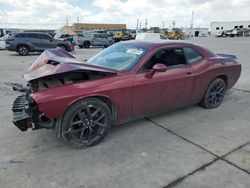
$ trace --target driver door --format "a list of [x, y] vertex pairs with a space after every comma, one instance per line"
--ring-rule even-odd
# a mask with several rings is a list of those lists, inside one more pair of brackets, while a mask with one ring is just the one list
[[[192, 73], [193, 71], [192, 65], [188, 65], [185, 61], [185, 57], [181, 48], [177, 48], [175, 49], [171, 49], [171, 53], [163, 53], [163, 55], [158, 55], [165, 51], [170, 49], [163, 49], [156, 52], [142, 68], [136, 76], [135, 78], [133, 98], [133, 116], [143, 116], [157, 112], [162, 111], [166, 111], [189, 105], [192, 103], [190, 99], [191, 95], [194, 85], [194, 77]], [[150, 75], [153, 65], [159, 63], [167, 65], [167, 72], [155, 72], [151, 77]], [[171, 54], [175, 56], [174, 52], [178, 54], [179, 60], [178, 58], [166, 57], [167, 56], [171, 56]], [[168, 66], [166, 60], [171, 59], [177, 62], [171, 62]]]

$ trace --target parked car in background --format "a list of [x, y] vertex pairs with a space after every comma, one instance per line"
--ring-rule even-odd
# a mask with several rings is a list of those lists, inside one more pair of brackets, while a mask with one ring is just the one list
[[0, 49], [6, 49], [6, 46], [5, 39], [9, 36], [7, 35], [0, 38]]
[[100, 46], [107, 47], [113, 44], [114, 42], [114, 40], [112, 38], [108, 37], [108, 35], [104, 33], [84, 33], [83, 35], [79, 35], [76, 41], [76, 45], [77, 45], [81, 48], [89, 48], [91, 46]]
[[135, 40], [139, 40], [152, 41], [158, 41], [167, 40], [169, 39], [165, 36], [159, 33], [137, 33], [135, 39]]
[[6, 48], [11, 51], [15, 51], [24, 56], [29, 54], [29, 52], [41, 52], [47, 49], [59, 47], [64, 49], [68, 51], [71, 51], [71, 47], [70, 47], [69, 43], [61, 40], [56, 40], [52, 38], [49, 34], [34, 32], [21, 32], [19, 33], [15, 33], [10, 36], [5, 40], [6, 44]]
[[198, 104], [205, 108], [212, 109], [218, 107], [222, 102], [226, 91], [234, 86], [241, 74], [241, 66], [234, 55], [222, 54], [216, 54], [198, 45], [187, 42], [170, 41], [160, 42], [151, 42], [130, 40], [125, 42], [119, 42], [102, 51], [84, 63], [78, 60], [64, 50], [56, 49], [46, 50], [31, 66], [22, 77], [28, 82], [27, 89], [17, 84], [12, 84], [14, 90], [21, 90], [25, 92], [15, 100], [12, 108], [13, 114], [13, 122], [21, 131], [25, 131], [29, 128], [35, 130], [43, 128], [53, 129], [67, 142], [79, 147], [87, 147], [99, 143], [105, 137], [112, 126], [135, 119], [164, 111], [169, 111], [188, 106]]

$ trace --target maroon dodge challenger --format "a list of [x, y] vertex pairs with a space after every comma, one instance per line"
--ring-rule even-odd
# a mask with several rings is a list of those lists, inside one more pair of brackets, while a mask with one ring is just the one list
[[69, 53], [61, 49], [46, 50], [31, 66], [22, 77], [28, 82], [26, 87], [15, 83], [8, 83], [16, 90], [24, 92], [21, 96], [17, 97], [13, 104], [13, 123], [22, 131], [32, 128], [33, 130], [42, 128], [55, 129], [58, 137], [62, 137], [67, 142], [78, 147], [87, 147], [99, 143], [105, 137], [112, 126], [160, 112], [173, 110], [187, 106], [198, 104], [203, 107], [210, 109], [218, 107], [222, 102], [226, 90], [232, 88], [239, 78], [241, 71], [241, 66], [234, 55], [222, 54], [215, 54], [204, 47], [188, 42], [168, 41], [160, 42], [129, 41], [118, 43], [100, 52], [86, 62], [81, 62]]

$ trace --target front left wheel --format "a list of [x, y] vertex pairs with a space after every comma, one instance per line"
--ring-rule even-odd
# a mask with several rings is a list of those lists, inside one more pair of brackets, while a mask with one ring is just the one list
[[65, 141], [69, 143], [78, 148], [83, 148], [91, 146], [96, 144], [102, 141], [107, 134], [111, 126], [112, 121], [110, 107], [109, 109], [108, 105], [99, 99], [95, 98], [89, 98], [87, 99], [81, 100], [72, 105], [66, 112], [63, 118], [61, 133]]

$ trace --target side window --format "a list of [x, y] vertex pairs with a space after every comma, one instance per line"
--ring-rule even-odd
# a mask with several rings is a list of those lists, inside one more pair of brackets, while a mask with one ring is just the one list
[[28, 33], [28, 38], [38, 38], [40, 37], [36, 34], [33, 33], [29, 34]]
[[188, 64], [193, 64], [201, 60], [202, 58], [203, 60], [203, 56], [195, 50], [191, 48], [184, 48], [184, 52], [187, 60], [188, 62]]
[[167, 38], [163, 35], [160, 35], [160, 39], [165, 39]]
[[24, 34], [16, 34], [15, 37], [19, 38], [23, 38], [24, 36]]
[[40, 39], [50, 40], [50, 37], [46, 35], [41, 34], [37, 35], [39, 36], [39, 40]]
[[101, 38], [107, 38], [109, 37], [105, 34], [101, 34]]
[[151, 57], [145, 65], [144, 64], [143, 70], [148, 70], [152, 69], [154, 65], [159, 63], [162, 64], [166, 65], [168, 67], [178, 66], [185, 65], [186, 63], [186, 61], [183, 50], [182, 48], [175, 48], [171, 49], [164, 49], [157, 52]]
[[94, 37], [97, 38], [101, 38], [100, 34], [94, 34]]

